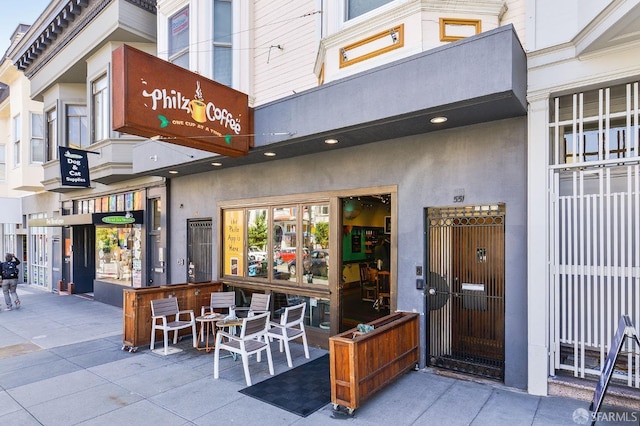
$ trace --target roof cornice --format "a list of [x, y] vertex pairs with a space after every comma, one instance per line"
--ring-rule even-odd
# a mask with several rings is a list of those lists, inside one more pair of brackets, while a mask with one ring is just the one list
[[[12, 52], [11, 58], [17, 69], [31, 75], [47, 62], [47, 58], [51, 57], [65, 45], [101, 11], [111, 3], [118, 0], [60, 0], [56, 2], [51, 2], [47, 8], [39, 17]], [[125, 1], [152, 13], [156, 14], [156, 0], [119, 0]], [[58, 38], [68, 40], [63, 43], [57, 42]]]

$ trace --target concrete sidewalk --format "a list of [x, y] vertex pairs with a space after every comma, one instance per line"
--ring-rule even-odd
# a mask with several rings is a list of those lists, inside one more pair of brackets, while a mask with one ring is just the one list
[[[244, 395], [238, 391], [246, 386], [241, 362], [228, 358], [222, 359], [220, 378], [213, 380], [213, 353], [193, 350], [190, 337], [178, 343], [184, 351], [167, 356], [157, 355], [144, 346], [136, 354], [122, 351], [122, 310], [79, 296], [57, 296], [30, 285], [20, 285], [17, 290], [23, 304], [21, 309], [0, 313], [0, 425], [106, 425], [125, 424], [148, 425], [217, 425], [235, 423], [246, 425], [319, 425], [338, 424], [371, 425], [560, 425], [588, 424], [588, 402], [558, 397], [538, 397], [491, 382], [455, 379], [429, 369], [409, 372], [368, 401], [351, 416], [334, 411], [331, 404], [304, 418]], [[597, 424], [620, 425], [639, 424], [640, 412], [604, 407], [605, 418]], [[253, 383], [269, 378], [266, 362], [257, 363], [252, 359], [250, 366]], [[276, 349], [273, 353], [275, 374], [288, 370], [285, 356]], [[301, 345], [293, 345], [294, 367], [305, 362]], [[312, 360], [325, 353], [321, 348], [310, 348]]]

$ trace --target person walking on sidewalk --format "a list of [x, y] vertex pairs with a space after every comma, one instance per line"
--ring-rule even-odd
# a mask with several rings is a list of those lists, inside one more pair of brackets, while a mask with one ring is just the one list
[[18, 297], [16, 289], [17, 287], [18, 270], [17, 266], [21, 262], [11, 253], [6, 253], [5, 258], [5, 262], [0, 263], [0, 270], [2, 278], [2, 289], [6, 305], [6, 310], [8, 311], [12, 310], [12, 295], [15, 302], [16, 309], [20, 307], [20, 301]]

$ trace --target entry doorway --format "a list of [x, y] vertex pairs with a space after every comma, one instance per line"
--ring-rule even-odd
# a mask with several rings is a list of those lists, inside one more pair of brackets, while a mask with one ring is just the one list
[[211, 219], [190, 219], [187, 223], [188, 232], [187, 239], [187, 282], [204, 282], [212, 280], [212, 223]]
[[367, 323], [390, 313], [391, 287], [390, 279], [381, 280], [386, 277], [392, 278], [390, 272], [392, 254], [391, 243], [391, 194], [384, 193], [344, 197], [339, 200], [341, 207], [341, 224], [340, 263], [341, 279], [339, 285], [339, 332], [354, 328], [361, 323]]
[[80, 226], [74, 226], [72, 230], [72, 259], [71, 272], [74, 285], [74, 293], [93, 293], [96, 267], [96, 263], [95, 259], [96, 253], [95, 248], [96, 244], [95, 233], [95, 225], [84, 225]]
[[428, 324], [427, 329], [428, 361], [430, 365], [500, 380], [504, 379], [505, 316], [504, 311], [505, 273], [504, 240], [505, 204], [438, 208], [429, 208], [426, 213], [427, 235], [427, 296]]

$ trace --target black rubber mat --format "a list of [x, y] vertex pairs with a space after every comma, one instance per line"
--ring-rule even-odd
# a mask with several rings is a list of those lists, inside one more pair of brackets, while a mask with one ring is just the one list
[[301, 416], [305, 417], [329, 403], [331, 399], [329, 359], [329, 355], [327, 354], [321, 357], [251, 386], [240, 390], [239, 392]]

